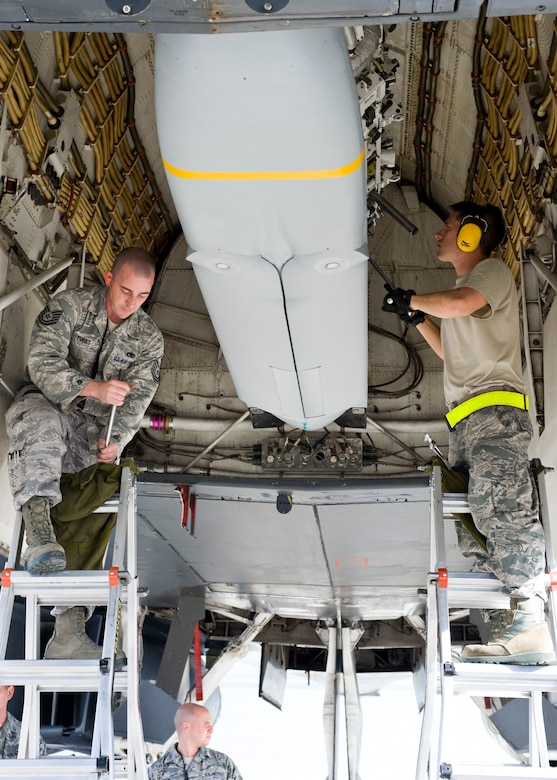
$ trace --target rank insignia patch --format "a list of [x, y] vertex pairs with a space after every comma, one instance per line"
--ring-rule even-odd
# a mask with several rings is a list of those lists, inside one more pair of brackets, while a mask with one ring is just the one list
[[44, 326], [48, 326], [56, 324], [60, 319], [62, 315], [62, 310], [52, 311], [48, 306], [43, 309], [39, 315], [38, 320], [39, 324]]

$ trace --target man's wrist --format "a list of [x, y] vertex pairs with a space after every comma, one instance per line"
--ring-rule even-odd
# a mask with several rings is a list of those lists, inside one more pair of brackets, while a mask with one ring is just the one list
[[86, 397], [95, 397], [94, 390], [97, 383], [93, 380], [89, 380], [83, 386], [77, 396]]

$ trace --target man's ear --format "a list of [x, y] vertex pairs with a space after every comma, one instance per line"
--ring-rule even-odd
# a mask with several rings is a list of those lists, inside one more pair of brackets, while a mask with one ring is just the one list
[[109, 270], [107, 270], [104, 277], [106, 286], [110, 286], [111, 283], [113, 278], [113, 273]]
[[15, 690], [14, 686], [9, 684], [7, 694], [7, 699], [9, 700], [13, 697]]

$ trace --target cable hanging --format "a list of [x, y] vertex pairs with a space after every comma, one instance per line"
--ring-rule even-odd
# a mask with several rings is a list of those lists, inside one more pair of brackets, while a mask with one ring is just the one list
[[[368, 323], [368, 330], [382, 337], [394, 340], [402, 347], [406, 355], [406, 364], [400, 373], [392, 379], [377, 385], [368, 385], [368, 395], [379, 395], [384, 397], [395, 398], [406, 396], [411, 392], [419, 385], [423, 378], [424, 370], [423, 362], [417, 350], [412, 345], [408, 343], [405, 337], [407, 329], [402, 337], [395, 334], [378, 326]], [[383, 388], [391, 386], [403, 379], [408, 373], [410, 377], [408, 384], [404, 387], [400, 389], [388, 390]]]

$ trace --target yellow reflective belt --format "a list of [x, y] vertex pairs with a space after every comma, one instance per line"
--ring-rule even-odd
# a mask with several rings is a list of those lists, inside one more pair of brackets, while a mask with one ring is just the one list
[[511, 391], [491, 391], [471, 397], [451, 410], [445, 415], [448, 425], [451, 430], [461, 421], [477, 410], [496, 405], [504, 405], [527, 410], [529, 409], [529, 400], [527, 395]]

